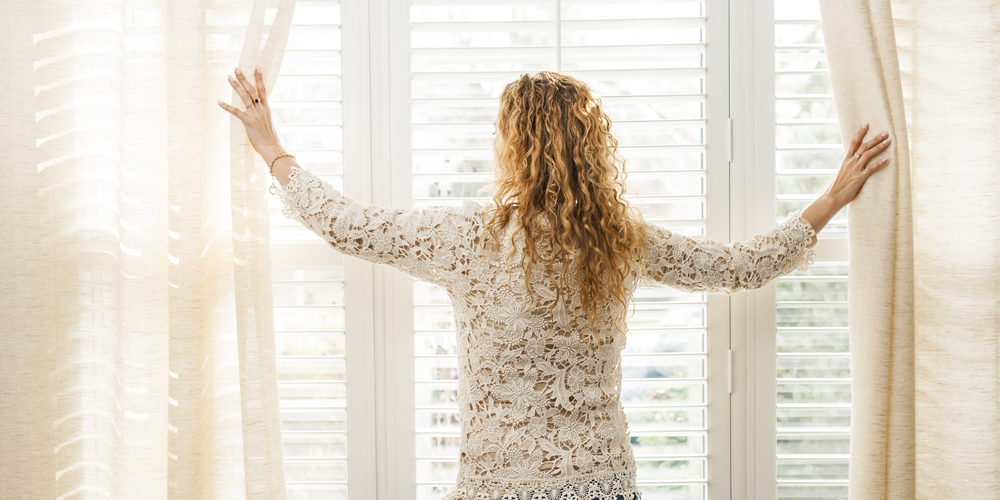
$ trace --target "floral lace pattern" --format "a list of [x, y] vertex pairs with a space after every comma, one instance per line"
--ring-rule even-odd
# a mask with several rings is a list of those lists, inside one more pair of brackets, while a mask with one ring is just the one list
[[[532, 272], [532, 289], [540, 298], [528, 296], [520, 263], [523, 234], [516, 237], [511, 267], [504, 264], [514, 226], [507, 227], [500, 253], [484, 259], [476, 250], [483, 242], [485, 202], [467, 201], [462, 206], [409, 210], [363, 205], [348, 198], [309, 171], [292, 166], [289, 183], [273, 192], [280, 196], [285, 216], [299, 221], [339, 251], [371, 262], [388, 264], [421, 279], [443, 286], [449, 293], [456, 318], [459, 369], [458, 396], [462, 435], [457, 483], [444, 500], [614, 500], [619, 494], [630, 500], [642, 498], [635, 483], [635, 465], [626, 418], [620, 399], [622, 334], [606, 340], [598, 350], [588, 352], [561, 303], [550, 313], [556, 295], [544, 272]], [[725, 293], [755, 289], [795, 269], [806, 269], [814, 260], [815, 230], [797, 211], [779, 226], [748, 241], [725, 244], [682, 236], [650, 223], [646, 240], [647, 261], [634, 268], [629, 286], [670, 286], [686, 290]], [[610, 324], [617, 313], [609, 303], [600, 313], [604, 325]], [[571, 304], [578, 299], [571, 281], [565, 297]], [[577, 310], [577, 322], [585, 323], [584, 312]]]
[[648, 255], [645, 272], [640, 279], [639, 286], [654, 286], [660, 283], [666, 283], [678, 289], [716, 293], [728, 293], [758, 289], [776, 277], [782, 276], [796, 269], [805, 270], [814, 262], [815, 252], [812, 246], [816, 240], [816, 234], [810, 223], [802, 217], [800, 212], [794, 212], [785, 223], [765, 233], [754, 236], [749, 242], [734, 242], [728, 245], [708, 240], [697, 241], [692, 238], [674, 233], [655, 225], [649, 226], [653, 233], [647, 240]]

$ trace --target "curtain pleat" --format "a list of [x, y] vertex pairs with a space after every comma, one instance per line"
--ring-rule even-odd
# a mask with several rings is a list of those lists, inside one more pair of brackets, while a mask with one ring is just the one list
[[888, 2], [862, 0], [840, 1], [820, 1], [826, 49], [842, 137], [850, 139], [864, 122], [870, 122], [867, 141], [885, 129], [894, 140], [884, 154], [891, 162], [883, 171], [871, 177], [848, 209], [849, 256], [848, 313], [850, 332], [852, 395], [849, 489], [852, 498], [913, 498], [913, 410], [913, 249], [907, 125]]
[[[266, 190], [272, 177], [253, 163], [257, 154], [249, 144], [244, 125], [230, 114], [230, 157], [233, 219], [232, 234], [236, 315], [239, 340], [239, 362], [245, 470], [247, 474], [247, 498], [284, 498], [285, 488], [281, 442], [273, 319], [268, 197]], [[285, 49], [295, 0], [279, 0], [274, 20], [269, 26], [264, 24], [265, 9], [255, 8], [244, 42], [239, 67], [253, 81], [255, 63], [261, 67], [265, 89], [273, 89]], [[240, 102], [238, 94], [233, 90], [230, 102]]]
[[0, 145], [6, 160], [0, 171], [0, 255], [1, 323], [0, 346], [0, 498], [285, 498], [276, 380], [266, 196], [267, 168], [252, 153], [241, 125], [214, 102], [220, 98], [239, 103], [225, 77], [238, 64], [249, 76], [258, 63], [273, 90], [288, 33], [295, 0], [248, 1], [44, 0], [7, 5], [0, 26], [5, 42], [2, 46]]
[[849, 209], [850, 282], [848, 292], [851, 356], [852, 396], [850, 463], [850, 495], [851, 499], [1000, 498], [1000, 300], [1000, 249], [997, 224], [1000, 213], [1000, 176], [998, 147], [1000, 116], [1000, 54], [1000, 3], [984, 0], [949, 5], [926, 0], [820, 0], [822, 25], [839, 121], [846, 139], [865, 121], [871, 121], [869, 137], [887, 129], [894, 141], [885, 154], [892, 162], [884, 171], [873, 174]]

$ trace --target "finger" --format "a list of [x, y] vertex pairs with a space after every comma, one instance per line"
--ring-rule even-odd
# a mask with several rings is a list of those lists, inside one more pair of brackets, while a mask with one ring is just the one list
[[241, 99], [244, 103], [247, 108], [251, 107], [252, 100], [244, 88], [229, 74], [228, 79], [230, 84], [239, 95]]
[[247, 95], [251, 97], [252, 102], [252, 98], [257, 96], [257, 91], [251, 83], [237, 66], [235, 69], [238, 81], [247, 93]]
[[864, 137], [867, 132], [869, 125], [868, 123], [865, 123], [856, 133], [851, 142], [848, 149], [847, 156], [853, 156], [858, 149]]
[[888, 159], [884, 158], [862, 170], [862, 173], [866, 178], [873, 174], [876, 171], [880, 170], [888, 164]]
[[888, 138], [888, 132], [883, 132], [861, 145], [860, 151], [862, 155], [873, 148], [877, 146], [884, 140]]
[[263, 80], [262, 73], [259, 67], [255, 67], [255, 77], [257, 86], [258, 96], [262, 103], [267, 104], [266, 93], [265, 85]]
[[877, 143], [872, 147], [866, 150], [861, 156], [860, 160], [862, 165], [866, 165], [873, 157], [879, 154], [884, 151], [888, 147], [892, 140], [886, 137], [885, 139]]
[[238, 109], [228, 104], [218, 100], [218, 104], [225, 110], [236, 116], [236, 117], [245, 122], [245, 118], [247, 118], [247, 115]]

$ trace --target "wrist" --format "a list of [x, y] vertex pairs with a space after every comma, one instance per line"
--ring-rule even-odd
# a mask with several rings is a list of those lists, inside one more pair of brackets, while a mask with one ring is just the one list
[[[825, 192], [801, 211], [801, 216], [810, 223], [817, 234], [822, 230], [833, 216], [844, 206], [838, 201], [833, 193]], [[810, 246], [815, 243], [814, 241]]]
[[280, 144], [276, 144], [265, 147], [261, 149], [260, 153], [263, 158], [268, 164], [278, 155], [286, 152], [284, 148]]
[[835, 192], [831, 190], [828, 190], [819, 196], [819, 201], [824, 204], [827, 204], [834, 207], [834, 213], [839, 212], [842, 208], [848, 204], [849, 200], [845, 200]]

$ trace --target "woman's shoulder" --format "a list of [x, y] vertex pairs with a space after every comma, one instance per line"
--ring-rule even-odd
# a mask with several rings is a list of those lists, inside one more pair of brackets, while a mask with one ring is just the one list
[[424, 207], [417, 209], [425, 215], [421, 219], [423, 224], [437, 228], [441, 232], [439, 237], [448, 238], [472, 239], [484, 225], [487, 213], [491, 204], [477, 199], [465, 199], [458, 203], [443, 204], [430, 207]]
[[492, 202], [488, 203], [480, 199], [472, 198], [463, 200], [459, 208], [461, 212], [470, 214], [482, 212], [489, 206], [492, 205]]
[[495, 205], [491, 200], [485, 200], [473, 198], [463, 200], [461, 204], [454, 208], [455, 213], [466, 220], [473, 225], [482, 225], [488, 216], [490, 211]]

